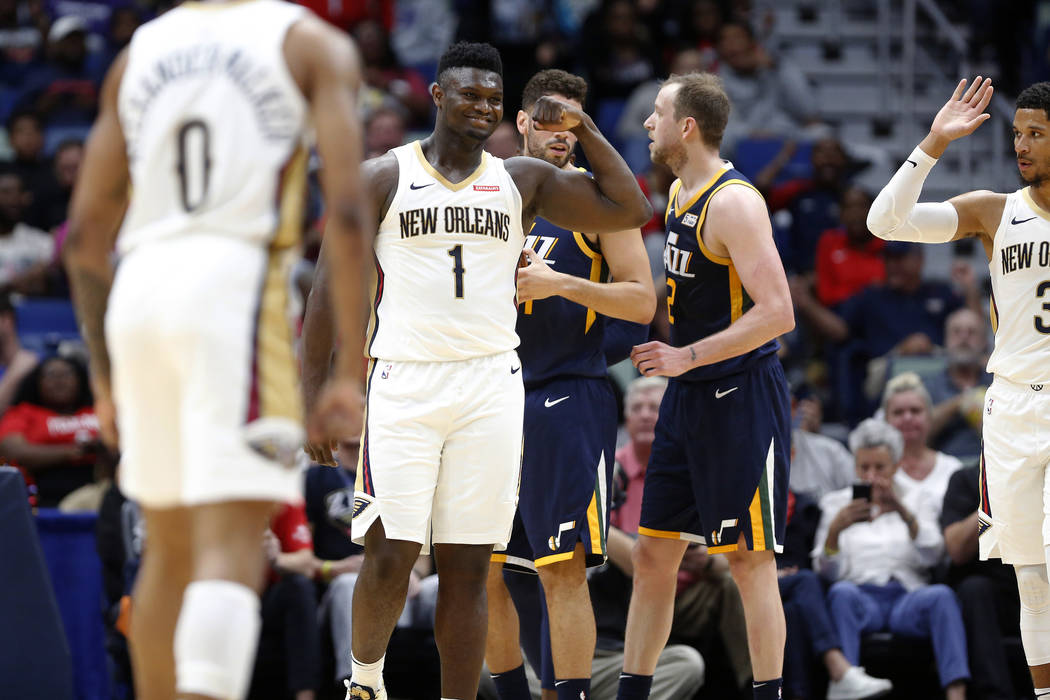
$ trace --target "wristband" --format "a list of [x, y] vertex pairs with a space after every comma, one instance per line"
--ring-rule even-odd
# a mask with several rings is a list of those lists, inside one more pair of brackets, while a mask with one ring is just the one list
[[332, 563], [329, 559], [322, 562], [320, 569], [320, 574], [323, 581], [327, 582], [331, 581], [332, 577]]

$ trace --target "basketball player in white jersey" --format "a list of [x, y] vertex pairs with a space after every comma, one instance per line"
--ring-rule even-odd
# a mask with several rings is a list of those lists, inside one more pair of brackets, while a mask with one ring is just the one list
[[868, 216], [868, 228], [881, 239], [935, 243], [978, 236], [988, 256], [992, 288], [991, 312], [996, 344], [987, 366], [995, 378], [985, 397], [978, 520], [980, 558], [999, 558], [1015, 567], [1021, 602], [1021, 635], [1038, 698], [1050, 697], [1050, 588], [1047, 568], [1050, 543], [1050, 490], [1047, 467], [1050, 462], [1050, 82], [1031, 85], [1018, 96], [1013, 124], [1014, 146], [1021, 177], [1027, 186], [1009, 194], [980, 191], [970, 192], [940, 203], [917, 203], [924, 180], [950, 142], [971, 133], [991, 116], [984, 112], [992, 96], [991, 80], [978, 78], [971, 84], [961, 80], [950, 100], [938, 112], [927, 135], [877, 197]]
[[[514, 515], [521, 455], [524, 390], [517, 355], [515, 274], [525, 235], [537, 215], [572, 230], [608, 232], [642, 225], [652, 211], [625, 162], [580, 109], [546, 96], [536, 103], [531, 117], [544, 129], [574, 132], [587, 154], [595, 177], [560, 169], [535, 157], [500, 160], [482, 150], [503, 116], [502, 66], [498, 52], [487, 44], [460, 43], [443, 55], [431, 93], [438, 110], [433, 134], [365, 163], [364, 175], [378, 219], [372, 316], [364, 349], [368, 358], [367, 407], [357, 478], [352, 536], [365, 544], [365, 557], [354, 593], [351, 678], [347, 698], [385, 698], [382, 670], [385, 649], [404, 603], [412, 564], [431, 544], [441, 581], [434, 629], [442, 663], [442, 697], [464, 700], [475, 698], [485, 649], [486, 621], [485, 586], [492, 546], [507, 544]], [[322, 292], [336, 271], [325, 269], [327, 237], [304, 324], [304, 387], [307, 405], [328, 367], [333, 341]], [[331, 460], [327, 446], [309, 448], [315, 459]]]
[[[275, 0], [187, 3], [140, 27], [109, 73], [73, 199], [66, 256], [77, 311], [90, 352], [94, 391], [106, 439], [115, 445], [120, 427], [122, 490], [144, 508], [147, 535], [144, 560], [135, 590], [130, 638], [137, 697], [147, 700], [244, 698], [250, 678], [259, 624], [257, 591], [262, 585], [264, 557], [260, 539], [276, 503], [301, 498], [300, 478], [291, 462], [303, 434], [287, 301], [289, 265], [294, 262], [304, 200], [308, 129], [316, 134], [329, 213], [328, 239], [340, 329], [349, 342], [360, 342], [367, 238], [367, 206], [360, 188], [360, 132], [354, 100], [359, 83], [358, 59], [349, 39], [300, 7]], [[320, 403], [328, 410], [317, 432], [359, 429], [362, 400], [355, 361], [342, 357], [335, 384]], [[115, 276], [110, 256], [115, 244], [120, 259]]]

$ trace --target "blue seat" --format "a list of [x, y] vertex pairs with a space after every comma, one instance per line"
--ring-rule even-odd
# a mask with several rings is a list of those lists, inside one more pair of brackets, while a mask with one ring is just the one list
[[78, 326], [71, 302], [63, 299], [46, 299], [26, 298], [15, 306], [17, 328], [21, 342], [28, 349], [43, 354], [52, 353], [60, 342], [80, 339]]
[[[752, 180], [780, 152], [786, 141], [782, 139], [743, 139], [737, 143], [732, 159], [734, 167]], [[776, 183], [794, 179], [810, 177], [811, 172], [810, 154], [812, 145], [808, 142], [798, 142], [795, 153], [778, 175]]]

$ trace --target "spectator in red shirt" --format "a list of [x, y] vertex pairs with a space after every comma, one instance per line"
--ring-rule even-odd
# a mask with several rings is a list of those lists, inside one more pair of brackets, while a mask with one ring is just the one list
[[268, 574], [269, 583], [261, 595], [262, 628], [249, 697], [253, 700], [284, 700], [290, 697], [296, 700], [314, 700], [320, 685], [320, 631], [317, 619], [317, 602], [313, 579], [320, 563], [314, 555], [312, 536], [303, 504], [285, 504], [273, 517], [263, 542], [270, 568]]
[[872, 196], [860, 187], [852, 186], [844, 191], [839, 201], [841, 227], [824, 231], [819, 240], [816, 253], [816, 292], [818, 300], [827, 307], [832, 307], [852, 296], [870, 284], [884, 282], [885, 270], [882, 252], [885, 242], [870, 235], [866, 223], [867, 212], [872, 202]]
[[95, 415], [86, 370], [80, 363], [70, 358], [52, 357], [42, 362], [26, 376], [15, 396], [14, 405], [0, 420], [0, 457], [22, 470], [36, 504], [41, 507], [55, 507], [65, 495], [93, 480], [94, 464], [106, 453], [99, 436], [99, 425]]

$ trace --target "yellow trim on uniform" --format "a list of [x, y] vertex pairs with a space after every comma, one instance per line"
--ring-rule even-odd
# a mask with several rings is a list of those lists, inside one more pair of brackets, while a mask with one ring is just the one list
[[696, 226], [696, 237], [700, 251], [712, 262], [723, 265], [731, 265], [731, 258], [716, 255], [708, 249], [703, 240], [701, 233], [701, 229], [705, 221], [708, 208], [715, 194], [722, 189], [733, 184], [745, 186], [757, 192], [759, 191], [751, 184], [741, 179], [732, 179], [724, 182], [714, 189], [706, 200], [698, 218]]
[[575, 548], [573, 551], [554, 554], [542, 557], [534, 560], [534, 565], [537, 567], [545, 566], [551, 564], [571, 559], [575, 553]]
[[597, 495], [592, 493], [592, 498], [587, 509], [587, 517], [592, 554], [602, 554], [602, 540], [601, 525], [598, 512]]
[[[688, 201], [685, 205], [679, 205], [678, 200], [678, 196], [681, 191], [681, 185], [679, 187], [671, 201], [674, 202], [676, 217], [680, 217], [690, 209], [699, 199], [702, 195], [710, 189], [719, 178], [723, 176], [728, 169], [728, 166], [723, 165], [714, 176], [697, 191]], [[681, 184], [679, 179], [679, 185]]]
[[762, 484], [756, 489], [752, 502], [749, 507], [749, 514], [751, 522], [752, 534], [752, 551], [763, 551], [767, 549], [765, 535], [760, 491]]
[[651, 529], [640, 525], [638, 529], [638, 534], [656, 538], [681, 540], [683, 533], [675, 531], [667, 531]]
[[481, 160], [477, 168], [468, 176], [463, 180], [457, 183], [453, 183], [434, 168], [427, 160], [422, 150], [420, 140], [413, 143], [414, 151], [420, 163], [426, 172], [448, 189], [454, 191], [458, 191], [463, 189], [477, 180], [485, 171], [489, 162], [489, 154], [483, 150]]
[[998, 317], [994, 300], [994, 296], [990, 296], [989, 301], [989, 314], [991, 326], [993, 331], [993, 335], [997, 332], [998, 322]]
[[680, 179], [676, 179], [672, 184], [667, 205], [665, 209], [664, 223], [666, 228], [667, 222], [677, 197], [678, 192], [680, 189], [682, 184]]
[[708, 547], [708, 554], [716, 554], [732, 552], [739, 550], [739, 544], [735, 543], [734, 544], [711, 546]]
[[505, 564], [507, 560], [507, 555], [500, 553], [493, 553], [490, 558], [490, 562], [495, 563]]
[[260, 417], [280, 417], [302, 423], [303, 411], [298, 384], [298, 366], [293, 350], [294, 338], [288, 315], [290, 306], [289, 281], [291, 270], [297, 260], [302, 218], [306, 195], [307, 151], [301, 147], [293, 153], [282, 174], [278, 206], [278, 224], [269, 247], [267, 264], [259, 306], [255, 338], [257, 397]]
[[1022, 198], [1025, 202], [1037, 215], [1046, 220], [1050, 220], [1050, 213], [1037, 204], [1030, 193], [1031, 186], [1021, 189], [1021, 194]]
[[[591, 267], [589, 273], [589, 280], [596, 283], [600, 282], [602, 263], [602, 256], [591, 249], [582, 233], [573, 231], [573, 234], [576, 244], [585, 255], [591, 259]], [[596, 319], [596, 311], [588, 307], [585, 322], [585, 333], [589, 331]]]
[[729, 286], [730, 296], [731, 323], [735, 322], [742, 316], [743, 310], [743, 290], [741, 281], [734, 265], [731, 262], [728, 267]]

